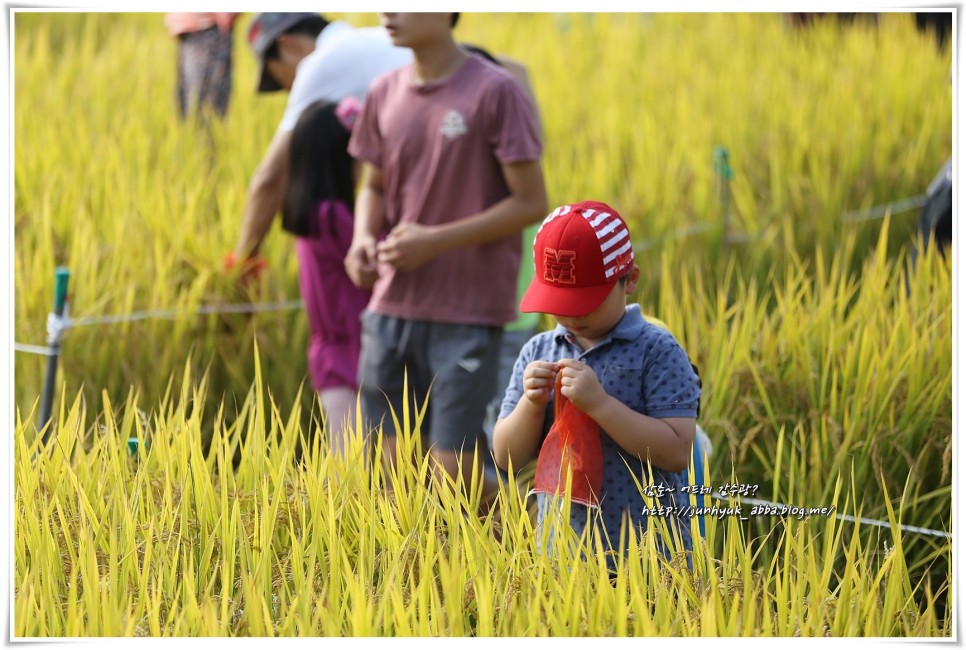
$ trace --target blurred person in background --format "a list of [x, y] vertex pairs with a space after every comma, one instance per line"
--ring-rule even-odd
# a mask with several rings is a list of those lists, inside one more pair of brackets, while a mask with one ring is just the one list
[[346, 273], [343, 262], [352, 239], [355, 196], [354, 164], [347, 151], [350, 134], [361, 104], [351, 95], [337, 104], [323, 100], [315, 101], [303, 110], [293, 130], [289, 164], [290, 176], [283, 201], [282, 228], [295, 236], [299, 267], [299, 286], [310, 328], [307, 356], [309, 377], [322, 405], [330, 449], [335, 454], [346, 455], [347, 425], [355, 403], [360, 337], [360, 314], [370, 299], [370, 291], [356, 288]]
[[[953, 191], [952, 162], [950, 157], [928, 187], [926, 194], [926, 201], [921, 210], [918, 228], [918, 235], [920, 239], [924, 254], [931, 240], [934, 244], [937, 251], [944, 258], [952, 253], [952, 197]], [[913, 261], [918, 256], [918, 243], [913, 248]]]
[[228, 109], [232, 80], [232, 62], [233, 26], [240, 13], [225, 12], [221, 13], [166, 13], [165, 24], [169, 32], [178, 39], [177, 103], [182, 119], [195, 113], [203, 121], [207, 119], [209, 111], [220, 117], [224, 117]]
[[382, 28], [356, 28], [344, 22], [327, 20], [317, 13], [258, 13], [249, 27], [248, 42], [259, 63], [258, 93], [289, 91], [287, 105], [277, 130], [250, 182], [239, 235], [233, 254], [229, 256], [229, 267], [237, 262], [259, 269], [257, 255], [276, 215], [281, 209], [288, 178], [292, 131], [303, 110], [312, 103], [321, 100], [336, 103], [350, 96], [362, 101], [372, 81], [381, 74], [411, 62], [411, 54], [406, 48], [395, 48]]
[[[952, 255], [952, 216], [953, 184], [952, 161], [950, 156], [927, 187], [924, 203], [920, 213], [917, 231], [917, 238], [911, 249], [911, 259], [914, 268], [920, 253], [924, 255], [931, 241], [942, 258]], [[952, 71], [948, 82], [952, 85]], [[907, 277], [907, 294], [910, 289]]]

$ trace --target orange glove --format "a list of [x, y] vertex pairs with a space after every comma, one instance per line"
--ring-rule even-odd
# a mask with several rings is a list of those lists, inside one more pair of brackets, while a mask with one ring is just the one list
[[247, 286], [259, 280], [262, 273], [269, 265], [267, 260], [259, 256], [251, 257], [246, 258], [240, 262], [236, 259], [234, 252], [229, 252], [226, 257], [224, 263], [226, 271], [232, 271], [239, 268], [239, 279], [242, 285]]

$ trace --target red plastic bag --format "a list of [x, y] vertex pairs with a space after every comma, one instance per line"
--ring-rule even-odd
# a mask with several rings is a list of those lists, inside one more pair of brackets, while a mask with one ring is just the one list
[[567, 488], [567, 469], [569, 464], [571, 482], [570, 486], [571, 501], [596, 508], [602, 485], [603, 463], [599, 425], [561, 393], [561, 376], [558, 372], [555, 388], [554, 421], [538, 455], [533, 492], [564, 495]]

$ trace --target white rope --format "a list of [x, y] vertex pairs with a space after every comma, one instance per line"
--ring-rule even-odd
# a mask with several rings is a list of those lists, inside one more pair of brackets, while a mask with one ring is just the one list
[[[867, 209], [848, 212], [841, 215], [841, 220], [846, 223], [856, 223], [884, 218], [888, 214], [896, 214], [920, 208], [926, 203], [927, 195], [917, 195]], [[655, 238], [640, 240], [633, 242], [635, 252], [640, 252], [648, 250], [666, 241], [671, 241], [684, 238], [707, 231], [711, 228], [711, 224], [703, 223], [688, 226]], [[727, 243], [742, 243], [759, 240], [761, 236], [756, 234], [736, 232], [727, 234], [726, 239]]]
[[[743, 503], [774, 508], [783, 509], [787, 512], [792, 512], [794, 507], [799, 511], [809, 512], [810, 508], [795, 507], [784, 504], [757, 499], [734, 496], [730, 497]], [[943, 538], [952, 539], [952, 534], [944, 531], [900, 524], [896, 524], [900, 529], [906, 532]], [[843, 514], [833, 514], [836, 519], [888, 528], [894, 526], [890, 522]], [[729, 501], [729, 497], [725, 497], [713, 493], [704, 495], [722, 501]]]
[[14, 345], [14, 351], [45, 356], [52, 356], [57, 353], [51, 348], [43, 346], [40, 346], [15, 342]]
[[197, 310], [189, 312], [174, 310], [161, 310], [141, 311], [124, 314], [85, 317], [77, 319], [69, 318], [69, 303], [65, 303], [64, 315], [59, 316], [51, 312], [47, 319], [48, 347], [16, 342], [14, 344], [14, 351], [45, 356], [53, 356], [59, 354], [59, 345], [65, 331], [71, 328], [94, 325], [112, 324], [153, 319], [170, 319], [205, 314], [238, 313], [260, 313], [301, 309], [304, 302], [297, 300], [284, 302], [252, 304], [248, 303], [202, 306]]
[[895, 214], [919, 208], [925, 204], [927, 199], [927, 195], [919, 195], [864, 210], [854, 211], [842, 215], [841, 219], [847, 223], [853, 223], [883, 218], [887, 214]]
[[190, 316], [199, 315], [230, 313], [258, 313], [293, 310], [302, 308], [303, 304], [301, 300], [272, 303], [261, 303], [257, 304], [247, 303], [203, 306], [194, 311], [164, 310], [157, 310], [141, 311], [125, 314], [85, 317], [72, 320], [68, 322], [67, 327], [77, 327], [128, 322], [157, 319], [173, 319]]

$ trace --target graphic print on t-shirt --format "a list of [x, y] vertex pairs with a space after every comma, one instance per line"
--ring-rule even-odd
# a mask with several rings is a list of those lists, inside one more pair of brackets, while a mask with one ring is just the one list
[[455, 110], [450, 110], [444, 117], [442, 126], [440, 131], [442, 135], [446, 136], [447, 138], [454, 139], [466, 133], [467, 127], [463, 115]]

